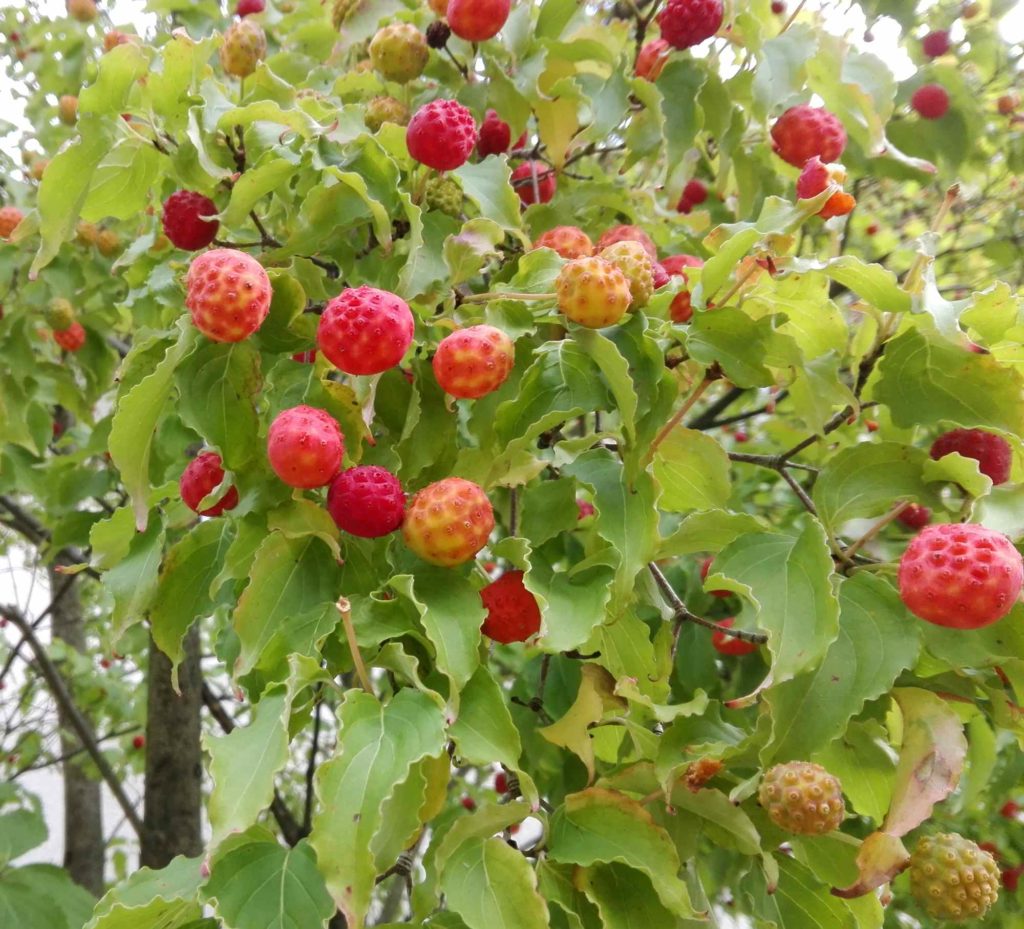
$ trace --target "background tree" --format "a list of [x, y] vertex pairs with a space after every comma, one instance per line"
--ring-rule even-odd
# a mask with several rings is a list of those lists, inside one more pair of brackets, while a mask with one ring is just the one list
[[[0, 241], [0, 546], [46, 595], [5, 584], [0, 659], [0, 923], [35, 929], [239, 929], [415, 923], [449, 929], [730, 925], [861, 928], [979, 918], [1020, 926], [1023, 656], [1020, 537], [1024, 382], [1021, 375], [1020, 45], [1003, 38], [1009, 3], [774, 3], [449, 0], [243, 0], [231, 11], [210, 0], [149, 0], [136, 24], [117, 22], [95, 0], [72, 0], [56, 19], [19, 6], [0, 10], [7, 89], [25, 117], [5, 138]], [[65, 785], [64, 869], [16, 861], [46, 836], [30, 773], [59, 765]], [[123, 821], [105, 835], [103, 806]]]

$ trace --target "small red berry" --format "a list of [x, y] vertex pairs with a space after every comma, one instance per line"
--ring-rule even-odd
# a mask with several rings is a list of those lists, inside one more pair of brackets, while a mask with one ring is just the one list
[[475, 123], [469, 110], [454, 100], [440, 99], [426, 104], [415, 113], [409, 122], [406, 134], [407, 147], [411, 156], [419, 162], [440, 171], [455, 170], [467, 161], [477, 142], [478, 135]]
[[236, 9], [236, 15], [243, 17], [263, 12], [265, 8], [265, 4], [264, 0], [239, 0]]
[[317, 354], [317, 349], [310, 349], [305, 351], [294, 353], [291, 357], [293, 361], [311, 364], [315, 363]]
[[664, 38], [658, 38], [646, 43], [641, 49], [636, 61], [635, 70], [636, 76], [652, 82], [657, 80], [669, 58], [672, 48]]
[[496, 773], [494, 783], [494, 789], [498, 794], [503, 795], [508, 792], [508, 783], [507, 776], [503, 770]]
[[186, 279], [186, 303], [196, 327], [210, 339], [220, 342], [238, 342], [252, 335], [260, 326], [268, 314], [272, 295], [269, 277], [261, 265], [252, 257], [236, 249], [218, 248], [203, 253], [192, 260]]
[[575, 226], [558, 226], [543, 233], [535, 240], [532, 247], [537, 248], [546, 247], [551, 249], [567, 260], [591, 256], [595, 253], [592, 241], [582, 230]]
[[317, 333], [318, 346], [328, 360], [342, 371], [354, 375], [369, 375], [381, 373], [399, 364], [412, 342], [415, 321], [406, 302], [392, 293], [364, 285], [345, 290], [327, 304], [319, 321]]
[[225, 476], [221, 456], [213, 452], [204, 452], [195, 457], [185, 468], [179, 481], [180, 494], [184, 503], [192, 510], [203, 516], [214, 517], [234, 508], [239, 503], [239, 496], [235, 486], [230, 486], [221, 499], [204, 510], [199, 509], [201, 501], [221, 484]]
[[406, 500], [400, 481], [395, 475], [381, 467], [369, 465], [354, 467], [341, 472], [332, 482], [328, 492], [327, 503], [328, 511], [340, 529], [353, 535], [365, 538], [377, 538], [388, 534], [399, 528], [403, 520]]
[[880, 230], [880, 226], [876, 223], [870, 223], [865, 230], [866, 235], [871, 236], [875, 236]]
[[735, 441], [739, 443], [745, 443], [749, 440], [749, 436], [747, 432], [743, 430], [737, 430], [734, 435]]
[[86, 331], [78, 321], [73, 321], [69, 327], [63, 330], [54, 330], [53, 335], [54, 341], [63, 349], [69, 352], [75, 352], [82, 348], [86, 339]]
[[339, 471], [344, 452], [344, 441], [338, 422], [325, 411], [305, 405], [301, 405], [282, 411], [274, 420], [268, 432], [268, 457], [272, 468], [281, 480], [293, 487], [309, 489], [322, 486], [330, 482]]
[[879, 429], [879, 425], [877, 421], [871, 420], [865, 420], [865, 426], [868, 432], [873, 433]]
[[453, 33], [466, 41], [475, 42], [485, 41], [498, 33], [508, 19], [511, 7], [511, 0], [449, 0], [446, 13], [448, 23]]
[[[674, 255], [664, 259], [661, 263], [662, 267], [673, 277], [681, 277], [686, 284], [688, 279], [685, 269], [703, 267], [703, 261], [695, 256], [685, 255]], [[691, 291], [685, 287], [676, 294], [670, 306], [670, 317], [672, 321], [680, 324], [688, 322], [692, 318]]]
[[463, 808], [470, 812], [476, 811], [477, 806], [476, 802], [472, 797], [464, 796], [460, 799], [460, 803]]
[[0, 240], [7, 240], [18, 226], [24, 217], [23, 212], [17, 207], [9, 205], [0, 207]]
[[136, 735], [132, 740], [132, 745], [135, 750], [140, 750], [144, 748], [146, 743], [144, 735]]
[[482, 157], [507, 152], [511, 143], [511, 130], [509, 124], [500, 118], [495, 110], [488, 109], [479, 130], [479, 139], [477, 143], [477, 152]]
[[913, 539], [901, 558], [898, 577], [900, 597], [909, 610], [916, 616], [934, 624], [957, 629], [976, 629], [992, 624], [1008, 613], [1020, 595], [1024, 572], [1021, 555], [1004, 535], [974, 524], [939, 524], [926, 527]]
[[698, 206], [707, 200], [708, 192], [707, 187], [701, 180], [694, 178], [687, 182], [683, 190], [677, 206], [677, 211], [684, 214], [688, 214], [694, 206]]
[[901, 511], [897, 517], [898, 521], [908, 528], [915, 530], [919, 530], [930, 523], [932, 515], [930, 508], [917, 504], [910, 504]]
[[[805, 163], [797, 180], [796, 187], [797, 196], [801, 199], [811, 199], [823, 192], [832, 184], [842, 184], [845, 179], [845, 170], [839, 165], [825, 165], [818, 156], [814, 156]], [[856, 204], [855, 197], [840, 190], [833, 194], [818, 211], [818, 215], [825, 219], [848, 214]]]
[[919, 87], [913, 94], [910, 101], [910, 105], [915, 112], [924, 119], [935, 120], [939, 119], [947, 113], [950, 103], [948, 92], [939, 84], [931, 83]]
[[[1018, 866], [1002, 870], [1001, 875], [1001, 882], [1004, 889], [1011, 893], [1016, 893], [1019, 883], [1021, 875], [1024, 874], [1024, 865], [1018, 865]], [[980, 847], [989, 843], [983, 843]]]
[[432, 361], [433, 369], [438, 382], [445, 392], [457, 398], [474, 399], [484, 396], [499, 388], [509, 375], [514, 365], [514, 345], [508, 335], [493, 326], [479, 325], [452, 333], [441, 341]]
[[780, 0], [774, 0], [771, 4], [771, 12], [776, 15], [782, 15], [785, 11], [785, 4]]
[[[714, 560], [714, 557], [707, 557], [702, 561], [700, 569], [700, 576], [702, 583], [706, 580]], [[721, 589], [715, 590], [707, 591], [710, 595], [721, 598], [732, 597], [732, 591]]]
[[786, 162], [800, 168], [812, 157], [819, 156], [823, 162], [835, 162], [839, 160], [846, 145], [847, 138], [845, 130], [838, 118], [827, 110], [806, 105], [799, 105], [787, 109], [774, 124], [771, 130], [774, 151]]
[[[712, 645], [719, 653], [728, 656], [742, 656], [758, 651], [758, 646], [754, 643], [745, 641], [718, 630], [712, 632]], [[728, 618], [719, 621], [719, 625], [728, 628], [734, 626], [734, 618]]]
[[1001, 816], [1008, 819], [1015, 819], [1020, 811], [1020, 806], [1012, 799], [1005, 802], [1001, 807], [999, 811]]
[[1012, 450], [1008, 442], [999, 435], [980, 429], [954, 429], [938, 437], [931, 447], [930, 454], [931, 458], [937, 460], [948, 454], [957, 453], [964, 457], [975, 459], [978, 463], [980, 472], [989, 477], [996, 486], [1009, 480], [1012, 461]]
[[216, 215], [218, 210], [214, 202], [207, 197], [195, 192], [182, 190], [174, 193], [164, 202], [162, 221], [164, 231], [171, 243], [181, 249], [193, 251], [204, 248], [210, 244], [216, 236], [219, 228], [219, 221], [215, 219], [209, 220], [202, 218]]
[[472, 559], [486, 544], [494, 525], [493, 509], [483, 489], [476, 484], [461, 478], [451, 477], [434, 483], [416, 493], [410, 502], [403, 523], [403, 537], [408, 547], [423, 560], [440, 566], [453, 567]]
[[660, 262], [652, 262], [652, 281], [654, 289], [657, 290], [670, 282], [671, 276]]
[[657, 17], [662, 37], [676, 49], [685, 49], [697, 45], [715, 35], [723, 21], [723, 5], [721, 0], [669, 0]]
[[595, 515], [596, 511], [595, 507], [591, 502], [581, 499], [577, 499], [576, 503], [578, 511], [577, 521], [581, 521]]
[[111, 668], [111, 661], [105, 657], [100, 660], [100, 667], [105, 670]]
[[948, 53], [951, 47], [949, 33], [945, 30], [937, 30], [927, 34], [922, 40], [922, 50], [926, 57], [931, 58], [936, 58]]
[[599, 254], [610, 246], [622, 241], [634, 241], [640, 243], [653, 261], [657, 259], [657, 246], [645, 231], [634, 225], [619, 225], [610, 228], [602, 234], [595, 246], [595, 253]]
[[523, 204], [547, 203], [553, 198], [557, 188], [557, 180], [554, 169], [540, 161], [527, 161], [517, 167], [511, 174], [511, 183]]
[[483, 633], [493, 640], [503, 643], [522, 642], [538, 632], [541, 625], [540, 609], [533, 594], [525, 588], [522, 571], [509, 571], [480, 590], [480, 596], [487, 613], [482, 626]]

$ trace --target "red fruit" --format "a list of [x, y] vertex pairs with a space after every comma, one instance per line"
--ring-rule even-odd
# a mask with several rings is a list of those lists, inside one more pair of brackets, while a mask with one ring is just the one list
[[[796, 183], [796, 191], [799, 199], [811, 199], [826, 190], [830, 184], [843, 184], [846, 176], [844, 168], [837, 165], [825, 165], [817, 155], [805, 162]], [[825, 219], [847, 214], [852, 211], [857, 202], [852, 195], [839, 190], [831, 196], [819, 210], [817, 214]]]
[[403, 536], [408, 547], [423, 560], [446, 567], [456, 566], [473, 558], [486, 544], [494, 525], [493, 509], [483, 489], [475, 483], [453, 476], [434, 483], [419, 491], [410, 502], [403, 523]]
[[[1001, 875], [1001, 882], [1004, 889], [1011, 893], [1015, 893], [1018, 887], [1020, 878], [1024, 870], [1024, 865], [1019, 865], [1015, 867], [1002, 870]], [[983, 848], [986, 843], [982, 843], [978, 846]]]
[[494, 788], [497, 793], [502, 795], [508, 792], [508, 783], [507, 776], [503, 770], [496, 773], [494, 783]]
[[472, 813], [477, 807], [476, 801], [472, 797], [464, 796], [460, 800], [461, 807]]
[[511, 183], [523, 204], [546, 203], [552, 199], [557, 189], [557, 180], [554, 169], [540, 161], [527, 161], [517, 167], [511, 174]]
[[[705, 581], [710, 571], [714, 558], [708, 557], [702, 561], [700, 568], [700, 572], [701, 582]], [[719, 589], [717, 590], [707, 591], [710, 595], [721, 598], [732, 597], [732, 591]]]
[[472, 115], [468, 109], [455, 101], [441, 99], [425, 104], [415, 113], [408, 124], [406, 137], [409, 154], [419, 162], [440, 171], [452, 170], [461, 166], [467, 161], [477, 142], [478, 134]]
[[977, 629], [994, 623], [1010, 611], [1020, 594], [1024, 573], [1021, 556], [1004, 535], [974, 524], [939, 524], [926, 527], [913, 539], [901, 558], [898, 579], [901, 599], [914, 615], [934, 624], [959, 629]]
[[135, 750], [140, 750], [144, 748], [146, 743], [144, 735], [136, 735], [132, 740], [132, 745]]
[[111, 668], [111, 661], [105, 657], [100, 660], [100, 667], [105, 670]]
[[652, 281], [654, 289], [657, 290], [671, 281], [671, 275], [665, 269], [660, 262], [652, 262]]
[[467, 41], [474, 42], [484, 41], [493, 37], [501, 30], [508, 18], [511, 6], [511, 0], [449, 0], [446, 13], [448, 24], [455, 35]]
[[541, 625], [540, 609], [534, 596], [524, 587], [522, 571], [510, 571], [480, 590], [480, 596], [487, 613], [482, 626], [483, 633], [493, 640], [503, 643], [522, 642], [538, 632]]
[[83, 327], [79, 322], [75, 321], [67, 329], [61, 330], [54, 330], [53, 335], [54, 341], [63, 349], [70, 352], [75, 352], [82, 348], [86, 339], [86, 333]]
[[239, 0], [236, 9], [236, 14], [240, 17], [256, 14], [263, 12], [265, 8], [265, 4], [264, 0]]
[[325, 411], [305, 405], [300, 405], [281, 412], [272, 423], [268, 432], [268, 456], [271, 466], [280, 479], [291, 486], [299, 488], [315, 488], [329, 483], [339, 471], [344, 451], [344, 440], [338, 423]]
[[186, 303], [196, 327], [210, 339], [220, 342], [238, 342], [252, 335], [261, 326], [269, 311], [271, 296], [271, 285], [267, 273], [255, 259], [237, 249], [219, 248], [203, 253], [192, 260], [186, 279]]
[[723, 17], [723, 5], [721, 0], [669, 0], [657, 17], [662, 37], [675, 48], [684, 49], [697, 45], [716, 34], [722, 23]]
[[562, 257], [568, 260], [592, 256], [594, 252], [594, 246], [589, 237], [580, 228], [573, 226], [559, 226], [542, 233], [533, 244], [533, 248], [547, 247], [555, 251]]
[[785, 11], [785, 4], [779, 0], [774, 0], [771, 4], [771, 12], [776, 15], [782, 15]]
[[[673, 277], [681, 277], [686, 283], [688, 279], [684, 269], [691, 267], [703, 267], [703, 261], [695, 256], [685, 255], [674, 255], [661, 262], [662, 267]], [[670, 306], [670, 318], [677, 323], [687, 323], [692, 317], [691, 292], [684, 287], [674, 298]]]
[[897, 518], [903, 525], [911, 529], [916, 530], [920, 529], [927, 525], [931, 522], [932, 513], [929, 508], [918, 504], [910, 504], [900, 512]]
[[[712, 645], [719, 653], [728, 656], [741, 656], [749, 654], [758, 650], [758, 645], [739, 639], [720, 631], [713, 631], [712, 636]], [[719, 625], [725, 627], [731, 627], [735, 624], [732, 617], [719, 621]]]
[[182, 474], [179, 483], [180, 494], [184, 503], [192, 510], [200, 515], [214, 517], [234, 508], [239, 503], [239, 496], [235, 486], [230, 486], [220, 500], [203, 510], [199, 509], [201, 501], [221, 484], [225, 476], [221, 456], [213, 452], [205, 452], [200, 454], [187, 465]]
[[937, 30], [927, 34], [922, 41], [922, 52], [929, 58], [933, 58], [940, 57], [945, 54], [951, 49], [950, 40], [948, 31], [944, 30]]
[[341, 472], [332, 482], [328, 492], [327, 503], [328, 511], [340, 529], [353, 535], [365, 538], [377, 538], [388, 534], [399, 528], [403, 520], [406, 498], [399, 479], [385, 468], [370, 465], [354, 467]]
[[652, 239], [639, 227], [631, 225], [618, 225], [607, 230], [601, 236], [595, 246], [595, 253], [599, 254], [610, 246], [622, 241], [634, 241], [640, 243], [653, 261], [657, 260], [657, 249]]
[[877, 431], [879, 427], [878, 422], [873, 420], [865, 420], [865, 426], [868, 432], [872, 433]]
[[577, 520], [581, 521], [594, 515], [597, 512], [594, 506], [591, 502], [577, 498], [576, 503], [578, 510]]
[[677, 211], [684, 214], [688, 214], [694, 206], [700, 205], [706, 201], [708, 194], [707, 186], [700, 180], [695, 178], [686, 183], [677, 206]]
[[932, 83], [921, 86], [913, 94], [910, 101], [911, 108], [925, 119], [934, 120], [939, 119], [947, 113], [950, 102], [948, 93], [941, 85]]
[[635, 72], [637, 76], [652, 82], [658, 79], [673, 49], [665, 39], [658, 38], [646, 43], [641, 49], [636, 61]]
[[1004, 803], [1000, 809], [999, 814], [1005, 818], [1012, 819], [1016, 818], [1020, 810], [1020, 806], [1013, 800], [1009, 800]]
[[786, 162], [800, 168], [812, 157], [817, 156], [824, 162], [837, 162], [841, 156], [847, 141], [846, 132], [838, 118], [827, 110], [806, 105], [799, 105], [787, 109], [774, 124], [771, 130], [774, 151]]
[[301, 352], [295, 353], [291, 356], [294, 361], [302, 363], [315, 363], [317, 354], [317, 349], [311, 349]]
[[495, 110], [488, 109], [479, 131], [479, 139], [477, 143], [477, 152], [482, 157], [507, 152], [511, 143], [511, 130], [509, 124], [501, 119]]
[[343, 372], [354, 375], [370, 375], [380, 373], [398, 365], [412, 342], [414, 326], [413, 316], [407, 304], [395, 294], [364, 285], [344, 290], [327, 304], [318, 324], [317, 345], [328, 360]]
[[219, 220], [204, 220], [203, 216], [213, 216], [219, 212], [212, 200], [198, 193], [182, 190], [174, 193], [164, 202], [162, 222], [164, 231], [171, 243], [179, 248], [192, 251], [204, 248], [211, 243], [216, 236], [219, 226]]
[[874, 236], [879, 232], [880, 228], [877, 223], [871, 223], [866, 227], [865, 231], [866, 235], [870, 236]]
[[450, 334], [441, 341], [432, 361], [434, 372], [440, 387], [456, 398], [475, 399], [495, 391], [506, 380], [514, 365], [514, 345], [509, 336], [497, 328], [487, 325], [478, 325]]
[[1002, 858], [1002, 854], [996, 845], [991, 842], [978, 842], [978, 847], [984, 851], [988, 852], [993, 858], [997, 860]]
[[977, 460], [981, 473], [987, 475], [996, 486], [1009, 480], [1012, 460], [1012, 451], [1008, 442], [1000, 436], [981, 429], [954, 429], [938, 437], [933, 444], [930, 451], [931, 458], [937, 460], [948, 454], [957, 453], [964, 457]]
[[20, 209], [14, 206], [5, 206], [0, 208], [0, 240], [7, 240], [22, 220], [24, 215]]
[[743, 430], [736, 430], [734, 437], [735, 441], [739, 443], [746, 443], [749, 439], [749, 435]]

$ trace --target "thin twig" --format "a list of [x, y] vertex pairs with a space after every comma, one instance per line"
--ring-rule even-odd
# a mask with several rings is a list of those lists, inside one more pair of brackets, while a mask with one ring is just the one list
[[354, 627], [351, 616], [351, 603], [345, 598], [339, 598], [336, 605], [341, 616], [357, 676], [363, 689], [370, 695], [374, 695], [374, 691], [356, 639]]

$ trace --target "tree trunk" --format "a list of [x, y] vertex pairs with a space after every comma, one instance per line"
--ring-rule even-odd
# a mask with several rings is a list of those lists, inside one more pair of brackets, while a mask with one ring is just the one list
[[185, 656], [179, 668], [180, 696], [172, 689], [171, 662], [150, 639], [146, 745], [146, 770], [144, 827], [141, 846], [141, 865], [161, 869], [177, 855], [198, 856], [203, 850], [201, 826], [202, 793], [202, 760], [200, 738], [201, 679], [199, 630], [196, 624], [185, 637], [184, 646]]
[[[64, 867], [75, 882], [98, 897], [104, 892], [105, 839], [103, 835], [101, 789], [99, 782], [91, 779], [82, 768], [90, 763], [85, 753], [64, 762], [62, 768], [64, 787]], [[84, 618], [76, 583], [70, 585], [51, 611], [53, 638], [62, 641], [79, 652], [85, 652]], [[58, 704], [62, 755], [68, 756], [82, 748], [69, 720]], [[48, 568], [51, 596], [64, 589], [70, 578], [55, 572], [52, 566]], [[66, 683], [73, 694], [74, 688], [70, 681]]]

